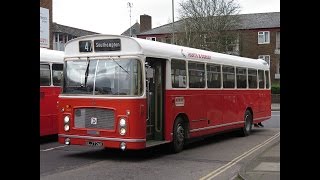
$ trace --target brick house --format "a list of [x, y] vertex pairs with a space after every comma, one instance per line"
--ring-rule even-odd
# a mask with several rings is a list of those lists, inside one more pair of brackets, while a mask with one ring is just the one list
[[[260, 58], [265, 60], [272, 65], [270, 65], [270, 71], [271, 81], [274, 83], [279, 83], [280, 79], [280, 12], [273, 12], [269, 13], [241, 14], [237, 16], [239, 16], [240, 24], [236, 30], [238, 33], [238, 39], [235, 44], [232, 45], [233, 47], [231, 51], [226, 53], [255, 59]], [[141, 33], [136, 36], [140, 38], [146, 39], [168, 43], [171, 43], [172, 39], [172, 22], [149, 30]], [[181, 33], [184, 29], [182, 20], [176, 21], [174, 25], [175, 29], [175, 33]], [[176, 44], [180, 44], [178, 41]]]
[[131, 31], [131, 37], [137, 37], [137, 35], [143, 32], [147, 31], [151, 29], [152, 25], [151, 22], [152, 24], [151, 16], [144, 14], [145, 15], [140, 15], [140, 24], [137, 22], [121, 34], [122, 35], [126, 36], [130, 36], [130, 29]]

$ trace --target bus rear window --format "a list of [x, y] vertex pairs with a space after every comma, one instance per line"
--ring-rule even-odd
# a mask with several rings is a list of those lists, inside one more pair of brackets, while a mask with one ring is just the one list
[[52, 68], [53, 84], [55, 86], [61, 86], [63, 69], [63, 64], [52, 64]]
[[49, 64], [40, 64], [40, 86], [50, 86], [51, 82], [50, 81], [50, 68]]

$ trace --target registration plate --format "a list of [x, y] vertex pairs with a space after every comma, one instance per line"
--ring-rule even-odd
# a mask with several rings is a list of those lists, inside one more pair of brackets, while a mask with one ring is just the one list
[[91, 141], [87, 141], [86, 145], [87, 144], [89, 146], [94, 146], [99, 147], [103, 146], [103, 142]]

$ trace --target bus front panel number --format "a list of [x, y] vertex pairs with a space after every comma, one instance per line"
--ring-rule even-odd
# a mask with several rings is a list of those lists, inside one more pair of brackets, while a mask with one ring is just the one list
[[92, 41], [79, 41], [79, 51], [82, 52], [92, 52]]

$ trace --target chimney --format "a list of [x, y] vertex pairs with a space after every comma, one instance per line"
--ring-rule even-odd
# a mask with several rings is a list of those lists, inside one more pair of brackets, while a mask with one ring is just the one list
[[151, 20], [151, 16], [144, 14], [145, 15], [140, 15], [140, 33], [151, 29], [152, 27]]

